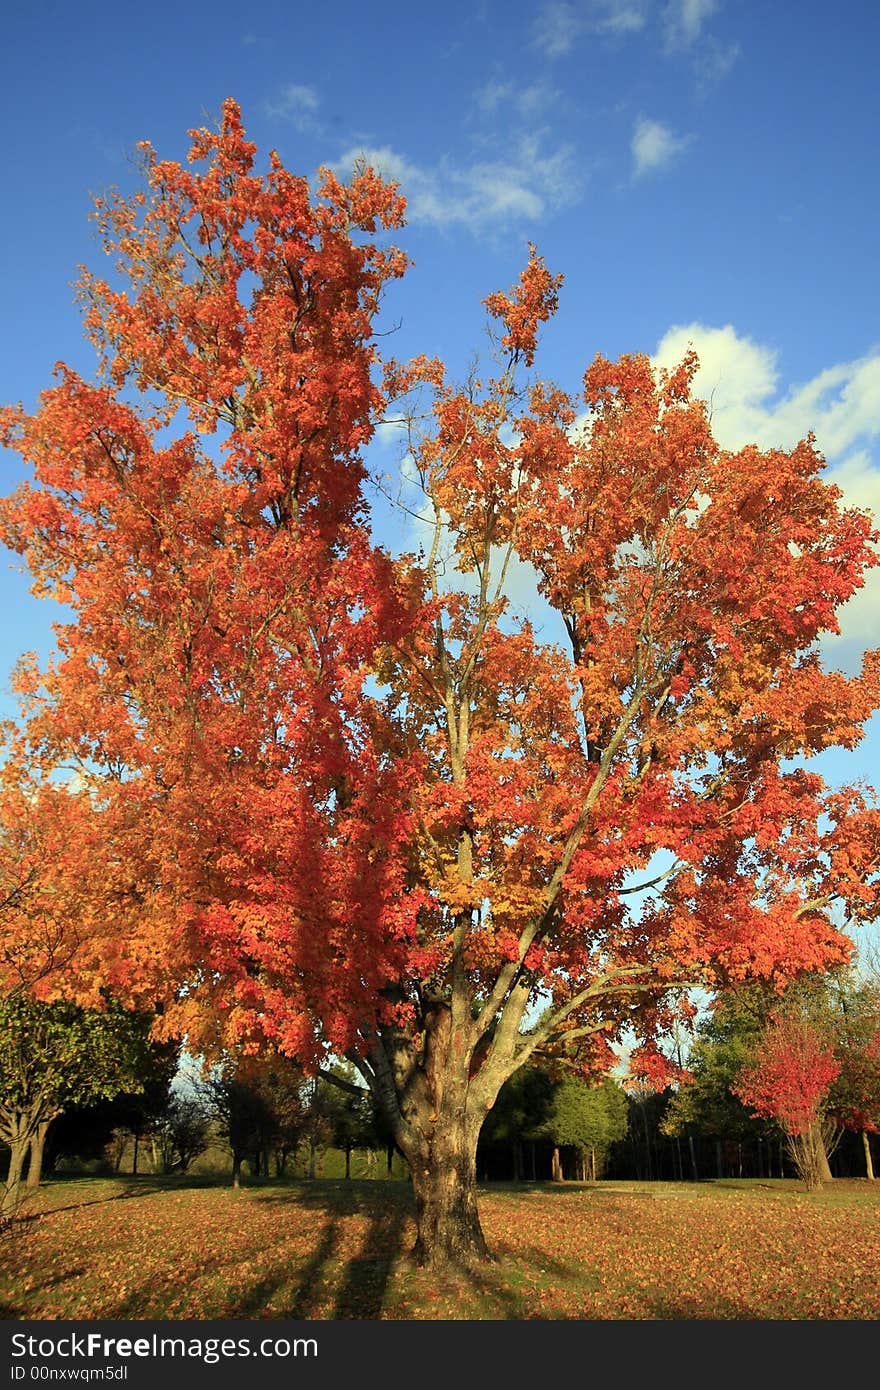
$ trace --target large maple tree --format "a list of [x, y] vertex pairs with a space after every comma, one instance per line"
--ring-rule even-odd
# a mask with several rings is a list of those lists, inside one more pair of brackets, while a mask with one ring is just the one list
[[[876, 653], [856, 679], [823, 670], [815, 646], [875, 559], [871, 522], [821, 479], [822, 458], [809, 437], [792, 450], [719, 449], [704, 404], [691, 398], [695, 358], [659, 375], [644, 355], [591, 362], [578, 397], [533, 377], [538, 328], [555, 311], [560, 283], [533, 248], [516, 287], [485, 300], [497, 330], [495, 366], [458, 389], [435, 361], [382, 362], [375, 327], [381, 295], [407, 264], [387, 239], [405, 215], [400, 191], [363, 167], [345, 184], [328, 171], [314, 193], [272, 154], [262, 175], [231, 100], [217, 131], [197, 130], [187, 164], [161, 160], [145, 145], [145, 191], [99, 203], [97, 219], [115, 274], [80, 277], [86, 329], [101, 357], [94, 384], [64, 368], [36, 411], [6, 410], [3, 439], [32, 465], [35, 478], [3, 506], [3, 537], [30, 565], [38, 590], [71, 606], [47, 670], [24, 669], [29, 757], [73, 761], [114, 828], [105, 850], [142, 910], [140, 973], [167, 992], [163, 1021], [201, 1046], [275, 1047], [314, 1067], [334, 1053], [357, 1063], [411, 1168], [418, 1220], [416, 1258], [439, 1266], [486, 1256], [474, 1189], [477, 1134], [504, 1080], [538, 1051], [601, 1067], [626, 1029], [649, 1043], [687, 986], [758, 976], [778, 980], [846, 958], [849, 945], [830, 914], [841, 898], [856, 915], [874, 911], [878, 815], [858, 792], [833, 793], [789, 760], [837, 744], [853, 747], [880, 696]], [[408, 469], [421, 531], [408, 555], [385, 551], [371, 530], [364, 449], [393, 398], [398, 414], [417, 387]], [[511, 578], [530, 574], [559, 627], [542, 633], [511, 601]]]

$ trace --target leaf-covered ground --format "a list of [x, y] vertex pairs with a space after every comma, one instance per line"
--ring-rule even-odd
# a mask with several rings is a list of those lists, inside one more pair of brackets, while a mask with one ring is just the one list
[[846, 1182], [815, 1195], [787, 1183], [609, 1184], [484, 1189], [480, 1202], [483, 1224], [498, 1260], [474, 1278], [439, 1281], [407, 1264], [413, 1226], [407, 1186], [396, 1182], [302, 1182], [233, 1190], [213, 1185], [182, 1187], [163, 1179], [55, 1181], [30, 1198], [15, 1226], [0, 1237], [0, 1311], [5, 1319], [270, 1318], [317, 1319], [876, 1319], [880, 1314], [880, 1183]]

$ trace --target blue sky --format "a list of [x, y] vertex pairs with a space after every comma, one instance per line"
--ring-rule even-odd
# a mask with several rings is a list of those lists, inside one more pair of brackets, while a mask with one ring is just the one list
[[[145, 7], [40, 0], [5, 12], [0, 73], [6, 212], [0, 231], [1, 399], [32, 405], [59, 357], [88, 374], [92, 369], [70, 288], [78, 263], [99, 260], [88, 217], [91, 193], [136, 184], [132, 156], [137, 141], [148, 137], [164, 157], [184, 156], [189, 127], [215, 121], [224, 97], [235, 96], [262, 154], [274, 146], [294, 172], [311, 174], [322, 162], [344, 168], [363, 152], [400, 180], [411, 214], [400, 240], [416, 264], [386, 302], [386, 326], [398, 325], [393, 351], [438, 353], [460, 374], [484, 342], [481, 298], [515, 279], [530, 239], [565, 280], [559, 314], [546, 332], [539, 370], [573, 390], [593, 355], [645, 350], [667, 363], [693, 341], [705, 365], [698, 385], [713, 398], [717, 433], [724, 444], [792, 445], [811, 427], [850, 500], [880, 512], [880, 326], [877, 259], [880, 7], [875, 0], [772, 2], [765, 0], [489, 0], [438, 6], [288, 3], [154, 3]], [[21, 650], [46, 650], [52, 613], [28, 595], [27, 580], [1, 565], [0, 712], [9, 712], [8, 673]], [[825, 644], [826, 660], [851, 670], [863, 646], [879, 643], [880, 584], [874, 582], [847, 608], [842, 639]], [[880, 723], [875, 719], [869, 739], [854, 756], [827, 755], [822, 766], [831, 777], [880, 776]], [[21, 476], [16, 457], [1, 456], [3, 492]]]

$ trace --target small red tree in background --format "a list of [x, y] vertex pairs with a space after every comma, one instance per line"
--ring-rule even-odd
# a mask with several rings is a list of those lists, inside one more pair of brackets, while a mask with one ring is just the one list
[[829, 1090], [841, 1071], [833, 1046], [811, 1019], [784, 1016], [774, 1020], [764, 1034], [759, 1055], [742, 1073], [733, 1093], [758, 1116], [776, 1120], [784, 1130], [790, 1155], [808, 1191], [820, 1190], [827, 1161], [828, 1146], [836, 1127], [828, 1111]]

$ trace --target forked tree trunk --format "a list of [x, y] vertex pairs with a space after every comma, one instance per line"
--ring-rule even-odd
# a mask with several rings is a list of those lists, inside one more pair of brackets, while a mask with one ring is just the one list
[[817, 1145], [817, 1157], [819, 1176], [821, 1183], [833, 1181], [833, 1174], [830, 1167], [828, 1156], [823, 1137], [819, 1134], [816, 1141]]

